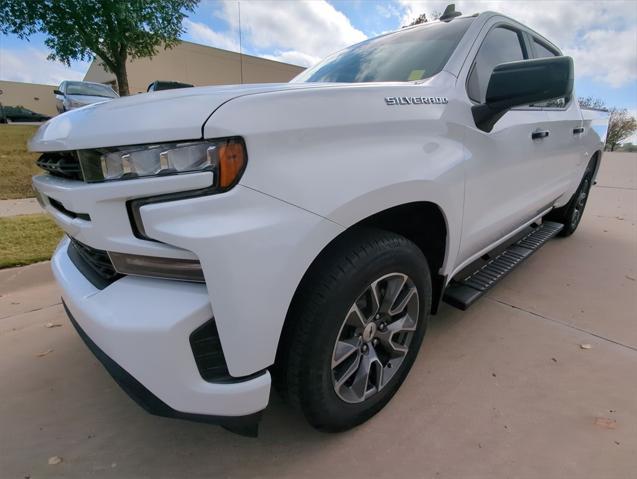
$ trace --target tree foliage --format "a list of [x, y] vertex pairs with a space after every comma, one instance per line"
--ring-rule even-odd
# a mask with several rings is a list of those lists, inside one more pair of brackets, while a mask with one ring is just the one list
[[637, 152], [637, 146], [630, 142], [622, 144], [620, 150], [624, 152]]
[[411, 22], [407, 25], [403, 27], [403, 28], [420, 24], [425, 23], [436, 20], [441, 16], [441, 12], [434, 11], [431, 15], [431, 20], [427, 18], [427, 17], [426, 13], [422, 13]]
[[606, 106], [603, 100], [594, 97], [588, 96], [590, 97], [581, 97], [577, 99], [581, 108], [584, 108], [600, 110], [607, 110]]
[[608, 111], [610, 117], [606, 140], [606, 150], [614, 151], [620, 143], [632, 136], [637, 130], [637, 120], [629, 114], [625, 108], [607, 108], [604, 101], [598, 98], [590, 97], [579, 98], [580, 107], [584, 108], [588, 108]]
[[51, 50], [49, 60], [57, 60], [69, 65], [71, 60], [91, 60], [98, 56], [105, 68], [116, 75], [120, 95], [129, 95], [126, 65], [127, 58], [153, 57], [157, 52], [159, 47], [170, 48], [179, 42], [179, 35], [183, 32], [182, 21], [188, 12], [193, 11], [199, 0], [1, 0], [0, 5], [0, 32], [4, 34], [12, 33], [25, 40], [37, 32], [46, 35], [45, 43]]
[[427, 19], [426, 13], [423, 13], [417, 17], [411, 22], [406, 26], [412, 26], [428, 22], [428, 17]]
[[619, 144], [630, 137], [637, 129], [637, 120], [629, 114], [626, 109], [613, 108], [609, 110], [610, 112], [610, 117], [608, 131], [606, 140], [606, 144], [610, 151], [614, 151]]

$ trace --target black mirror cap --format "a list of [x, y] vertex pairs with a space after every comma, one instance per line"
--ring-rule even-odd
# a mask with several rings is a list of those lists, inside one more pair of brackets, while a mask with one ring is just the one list
[[54, 89], [53, 92], [56, 95], [62, 95], [62, 96], [64, 95], [60, 90], [56, 89]]
[[484, 131], [490, 132], [497, 121], [511, 108], [532, 103], [570, 97], [573, 91], [574, 75], [573, 61], [571, 57], [562, 56], [506, 63], [496, 66], [489, 80], [485, 104], [475, 105], [472, 109], [476, 126]]
[[486, 103], [497, 108], [509, 108], [534, 102], [543, 101], [570, 96], [573, 89], [574, 76], [573, 61], [571, 57], [562, 56], [521, 61], [501, 64], [495, 67], [489, 81], [486, 97]]

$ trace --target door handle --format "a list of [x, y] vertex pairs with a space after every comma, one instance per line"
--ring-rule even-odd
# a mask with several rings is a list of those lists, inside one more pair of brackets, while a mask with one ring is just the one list
[[584, 133], [584, 129], [583, 127], [573, 128], [573, 134], [576, 135]]
[[536, 139], [541, 139], [545, 138], [549, 136], [549, 131], [536, 131], [531, 134], [531, 138], [535, 140]]

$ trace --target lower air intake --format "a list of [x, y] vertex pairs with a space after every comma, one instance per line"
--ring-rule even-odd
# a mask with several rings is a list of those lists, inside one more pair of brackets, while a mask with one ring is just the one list
[[84, 244], [73, 238], [70, 238], [70, 243], [67, 251], [70, 259], [74, 264], [94, 286], [99, 289], [103, 289], [115, 281], [124, 276], [116, 271], [106, 251], [96, 249]]
[[199, 372], [202, 378], [207, 381], [216, 383], [233, 382], [237, 380], [230, 375], [226, 363], [216, 325], [214, 319], [211, 319], [195, 330], [190, 336], [190, 343]]

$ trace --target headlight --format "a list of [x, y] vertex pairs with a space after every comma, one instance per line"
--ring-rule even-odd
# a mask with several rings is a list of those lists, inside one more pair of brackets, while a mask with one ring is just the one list
[[235, 184], [244, 169], [247, 157], [243, 141], [239, 137], [222, 140], [170, 143], [86, 150], [79, 150], [78, 155], [85, 181], [90, 182], [113, 180], [120, 180], [151, 176], [176, 174], [192, 172], [211, 171], [215, 173], [214, 178], [215, 186], [225, 189]]

